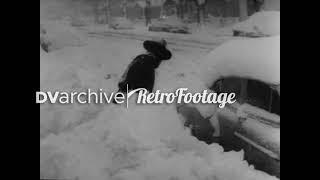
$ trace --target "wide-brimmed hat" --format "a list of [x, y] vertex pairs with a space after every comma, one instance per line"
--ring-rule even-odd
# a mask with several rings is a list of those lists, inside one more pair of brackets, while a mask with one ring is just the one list
[[166, 48], [167, 42], [163, 39], [159, 40], [147, 40], [143, 42], [143, 47], [149, 52], [153, 54], [158, 58], [161, 60], [169, 60], [172, 56], [171, 52]]

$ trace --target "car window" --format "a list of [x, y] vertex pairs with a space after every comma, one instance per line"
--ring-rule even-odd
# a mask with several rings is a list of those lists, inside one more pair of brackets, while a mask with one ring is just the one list
[[218, 93], [236, 93], [236, 97], [237, 101], [241, 104], [246, 103], [260, 108], [276, 114], [280, 115], [280, 96], [277, 90], [276, 90], [269, 85], [263, 82], [257, 80], [249, 79], [234, 77], [229, 77], [227, 78], [220, 79], [214, 83], [211, 89]]
[[241, 92], [241, 79], [235, 77], [231, 77], [229, 78], [221, 79], [215, 82], [211, 88], [213, 90], [218, 93], [224, 93], [222, 92], [229, 93], [235, 93], [237, 101], [239, 100]]

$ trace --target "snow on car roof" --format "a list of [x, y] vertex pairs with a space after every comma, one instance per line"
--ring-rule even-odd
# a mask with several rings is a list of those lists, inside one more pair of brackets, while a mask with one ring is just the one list
[[279, 35], [280, 33], [280, 11], [263, 11], [255, 13], [246, 20], [235, 25], [232, 29], [243, 32], [251, 33], [264, 34], [262, 35], [272, 36]]
[[224, 77], [239, 77], [258, 80], [273, 85], [280, 85], [280, 34], [279, 36], [262, 38], [250, 39], [233, 40], [226, 43], [220, 46], [214, 50], [205, 57], [202, 62], [202, 72], [205, 82], [207, 86], [211, 86], [215, 81]]

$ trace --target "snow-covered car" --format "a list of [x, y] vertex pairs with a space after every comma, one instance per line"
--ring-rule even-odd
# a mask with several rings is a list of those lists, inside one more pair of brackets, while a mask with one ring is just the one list
[[112, 19], [110, 25], [111, 28], [120, 30], [123, 29], [134, 29], [134, 26], [132, 22], [126, 18], [122, 17], [115, 17], [113, 18]]
[[280, 176], [280, 95], [274, 90], [270, 84], [252, 79], [233, 77], [224, 77], [215, 83], [214, 87], [211, 87], [217, 92], [237, 91], [238, 102], [223, 109], [218, 112], [218, 117], [220, 128], [220, 139], [219, 143], [224, 147], [226, 151], [243, 149], [245, 152], [245, 157], [247, 161], [255, 166], [255, 168], [265, 171], [272, 175]]
[[153, 22], [152, 23], [149, 27], [149, 31], [162, 32], [177, 33], [186, 34], [190, 34], [190, 31], [188, 27], [177, 18], [175, 17], [171, 17], [171, 16], [165, 19], [160, 19]]
[[261, 11], [263, 12], [258, 12], [249, 17], [248, 19], [242, 22], [236, 24], [233, 28], [233, 35], [235, 36], [256, 37], [266, 37], [280, 35], [280, 11]]
[[216, 116], [217, 124], [214, 128], [219, 130], [219, 139], [218, 143], [224, 147], [226, 151], [243, 149], [245, 152], [245, 159], [257, 169], [262, 170], [272, 175], [280, 177], [280, 36], [264, 38], [239, 40], [227, 42], [210, 53], [201, 61], [203, 65], [202, 69], [205, 85], [217, 93], [223, 92], [232, 93], [236, 93], [237, 102], [221, 109], [217, 108]]

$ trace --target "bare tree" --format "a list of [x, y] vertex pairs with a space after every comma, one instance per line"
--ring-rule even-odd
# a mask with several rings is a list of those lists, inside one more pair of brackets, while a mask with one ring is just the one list
[[161, 19], [164, 15], [164, 5], [166, 1], [167, 0], [161, 0], [161, 4], [160, 9], [161, 7], [160, 12], [160, 17]]
[[106, 21], [109, 27], [111, 26], [111, 4], [110, 0], [106, 0], [105, 8], [106, 10]]
[[200, 26], [203, 22], [204, 24], [204, 17], [205, 11], [205, 7], [208, 1], [209, 0], [192, 0], [194, 1], [197, 8], [196, 7], [197, 11], [197, 22]]
[[153, 3], [149, 0], [146, 0], [146, 5], [144, 11], [145, 11], [144, 15], [145, 14], [146, 25], [147, 27], [150, 23], [151, 25], [151, 3]]
[[127, 0], [122, 0], [122, 4], [121, 4], [123, 16], [126, 18], [128, 18], [127, 10], [127, 6], [128, 2]]

